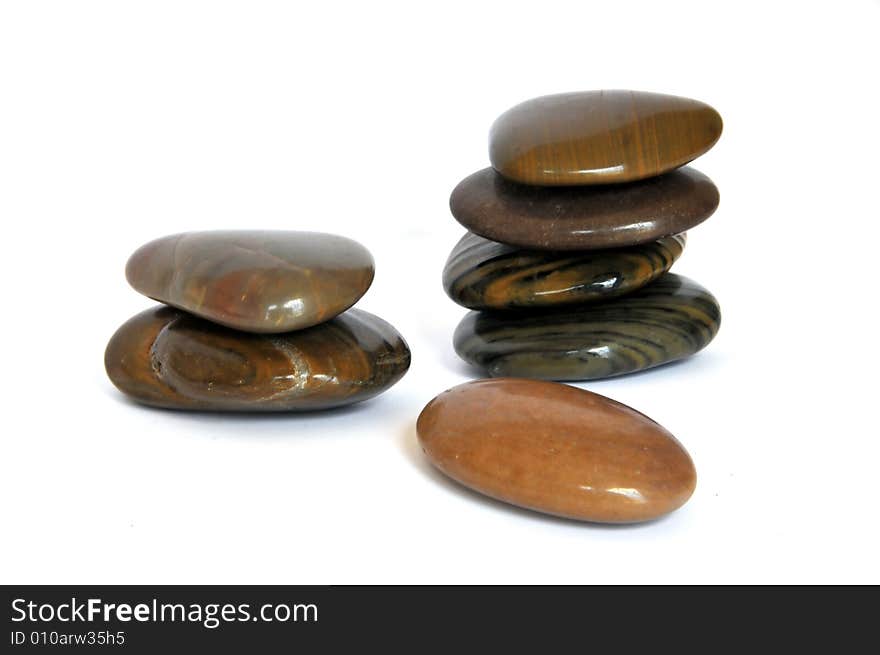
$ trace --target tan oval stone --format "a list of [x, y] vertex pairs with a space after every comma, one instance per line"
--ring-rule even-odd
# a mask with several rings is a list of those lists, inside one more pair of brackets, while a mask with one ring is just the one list
[[569, 93], [534, 98], [512, 108], [497, 119], [490, 131], [490, 159], [493, 166], [504, 177], [519, 183], [545, 186], [611, 184], [643, 179], [670, 171], [697, 158], [713, 146], [722, 133], [722, 119], [716, 110], [700, 101], [670, 95], [624, 90], [607, 90]]
[[499, 378], [465, 383], [440, 394], [425, 407], [417, 422], [418, 438], [425, 453], [436, 467], [457, 482], [496, 499], [541, 512], [578, 520], [609, 523], [633, 523], [657, 518], [682, 506], [693, 493], [696, 481], [694, 465], [686, 450], [666, 429], [638, 411], [603, 396], [563, 384], [514, 378]]

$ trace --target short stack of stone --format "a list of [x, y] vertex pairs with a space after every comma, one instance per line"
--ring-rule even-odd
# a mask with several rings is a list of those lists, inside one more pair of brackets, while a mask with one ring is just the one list
[[288, 411], [327, 409], [366, 400], [386, 390], [404, 376], [411, 361], [407, 343], [393, 327], [375, 315], [351, 307], [364, 295], [374, 279], [374, 261], [368, 250], [351, 239], [323, 233], [283, 231], [212, 231], [187, 233], [160, 238], [141, 247], [129, 259], [125, 274], [136, 291], [165, 304], [143, 311], [122, 325], [111, 339], [105, 353], [105, 367], [112, 382], [124, 393], [143, 404], [174, 409], [226, 411]]
[[710, 292], [690, 279], [668, 272], [685, 247], [685, 232], [711, 216], [719, 202], [718, 189], [705, 175], [685, 165], [710, 149], [722, 134], [722, 119], [712, 107], [694, 100], [660, 94], [626, 91], [595, 91], [540, 97], [511, 108], [496, 121], [490, 132], [490, 167], [463, 180], [451, 194], [450, 205], [454, 217], [469, 231], [451, 252], [443, 274], [444, 289], [455, 302], [473, 310], [461, 321], [454, 335], [454, 347], [462, 358], [494, 375], [566, 381], [598, 379], [645, 369], [690, 356], [709, 344], [720, 326], [720, 307]]

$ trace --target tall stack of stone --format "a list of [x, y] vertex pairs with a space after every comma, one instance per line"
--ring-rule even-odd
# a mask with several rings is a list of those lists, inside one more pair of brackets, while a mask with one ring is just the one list
[[492, 375], [558, 380], [589, 380], [638, 371], [689, 356], [706, 346], [720, 327], [720, 309], [714, 296], [694, 281], [668, 272], [685, 247], [685, 232], [708, 218], [719, 204], [718, 190], [708, 177], [685, 165], [710, 149], [722, 134], [722, 119], [712, 107], [694, 100], [660, 94], [626, 91], [595, 91], [540, 97], [515, 106], [496, 120], [490, 132], [490, 167], [463, 180], [451, 194], [450, 205], [454, 217], [469, 231], [453, 249], [442, 275], [445, 289], [454, 302], [474, 310], [461, 321], [454, 335], [455, 349], [462, 358]]
[[179, 234], [158, 239], [139, 248], [127, 262], [126, 277], [135, 290], [164, 304], [136, 315], [117, 330], [105, 351], [105, 366], [110, 379], [123, 392], [143, 404], [175, 409], [241, 411], [284, 411], [326, 409], [366, 400], [388, 389], [408, 371], [411, 352], [400, 334], [381, 318], [351, 307], [366, 293], [374, 277], [374, 261], [368, 250], [351, 239], [323, 233], [280, 231], [213, 231]]

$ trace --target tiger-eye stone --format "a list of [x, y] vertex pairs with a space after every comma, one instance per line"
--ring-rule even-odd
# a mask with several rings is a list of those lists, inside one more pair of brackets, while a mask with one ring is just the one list
[[249, 332], [277, 333], [306, 328], [328, 320], [348, 309], [367, 291], [373, 279], [374, 267], [372, 256], [366, 248], [351, 239], [330, 234], [289, 231], [210, 231], [186, 233], [163, 237], [144, 245], [133, 254], [127, 263], [126, 275], [131, 286], [144, 295], [225, 326]]
[[410, 350], [400, 334], [382, 319], [361, 310], [352, 309], [322, 324], [299, 331], [269, 335], [246, 333], [224, 327], [165, 306], [144, 311], [123, 324], [109, 342], [105, 354], [105, 367], [112, 382], [123, 392], [139, 402], [149, 405], [177, 409], [228, 411], [284, 411], [326, 409], [366, 400], [388, 389], [406, 373], [410, 363]]
[[545, 513], [578, 520], [611, 523], [629, 523], [655, 519], [682, 506], [691, 496], [696, 486], [696, 474], [692, 460], [682, 445], [664, 428], [641, 413], [600, 395], [558, 383], [506, 378], [465, 383], [439, 395], [424, 408], [417, 422], [417, 435], [423, 450], [434, 466], [459, 483], [501, 501]]
[[667, 272], [654, 282], [628, 295], [607, 301], [540, 311], [518, 312], [481, 311], [468, 313], [460, 322], [453, 337], [455, 350], [465, 361], [485, 369], [491, 377], [510, 376], [563, 381], [599, 379], [647, 369], [690, 356], [702, 349], [714, 338], [720, 326], [720, 307], [712, 294], [700, 285], [682, 276]]
[[584, 250], [623, 247], [652, 241], [689, 230], [712, 215], [719, 203], [719, 190], [708, 177], [691, 167], [685, 167], [665, 175], [627, 184], [592, 187], [535, 187], [510, 182], [488, 167], [462, 180], [450, 196], [450, 209], [455, 218], [470, 231], [491, 240], [524, 248], [547, 250]]
[[552, 252], [520, 249], [490, 241], [468, 232], [457, 244], [450, 255], [443, 273], [443, 285], [448, 295], [458, 304], [473, 309], [511, 309], [548, 308], [604, 300], [628, 294], [646, 285], [667, 271], [682, 253], [686, 238], [684, 234], [669, 237], [646, 244], [606, 250]]
[[704, 103], [683, 97], [635, 91], [612, 90], [567, 93], [536, 98], [517, 105], [500, 116], [492, 126], [490, 134], [490, 160], [494, 168], [508, 179], [525, 184], [551, 186], [619, 183], [647, 178], [672, 170], [695, 159], [710, 149], [722, 134], [722, 119], [716, 110]]

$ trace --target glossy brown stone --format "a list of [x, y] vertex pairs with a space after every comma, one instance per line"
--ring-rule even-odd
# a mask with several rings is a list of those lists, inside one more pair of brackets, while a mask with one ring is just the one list
[[643, 287], [666, 272], [682, 253], [686, 240], [684, 234], [630, 247], [601, 250], [560, 252], [528, 250], [505, 245], [468, 233], [456, 245], [449, 257], [443, 272], [443, 285], [448, 295], [457, 303], [468, 308], [482, 310], [512, 310], [553, 308], [602, 301], [626, 295]]
[[529, 311], [474, 311], [466, 315], [455, 330], [453, 341], [456, 352], [469, 363], [484, 368], [491, 377], [518, 377], [562, 381], [600, 379], [649, 369], [694, 355], [711, 342], [720, 328], [721, 313], [718, 301], [709, 291], [694, 281], [673, 273], [666, 273], [650, 284], [625, 296], [600, 302]]
[[277, 333], [306, 328], [330, 319], [352, 306], [369, 289], [374, 273], [373, 259], [367, 249], [348, 238], [324, 233], [285, 231], [209, 231], [178, 234], [161, 238], [144, 245], [131, 256], [126, 267], [126, 277], [134, 289], [149, 297], [225, 326], [249, 332]]
[[494, 168], [508, 179], [525, 184], [549, 186], [607, 184], [638, 180], [668, 172], [693, 160], [710, 149], [722, 134], [721, 116], [710, 105], [688, 98], [645, 92], [610, 90], [559, 94], [532, 99], [510, 109], [496, 120], [490, 132], [490, 160]]
[[418, 437], [425, 454], [440, 471], [462, 484], [496, 499], [537, 511], [578, 520], [612, 523], [630, 523], [655, 519], [682, 506], [694, 492], [696, 475], [692, 460], [681, 444], [664, 428], [641, 413], [611, 399], [567, 385], [511, 378], [501, 378], [464, 383], [439, 395], [424, 408], [417, 422]]
[[628, 184], [593, 187], [540, 187], [517, 184], [505, 179], [489, 167], [464, 179], [453, 191], [450, 198], [450, 208], [455, 218], [467, 229], [490, 240], [524, 248], [547, 250], [588, 250], [622, 247], [646, 243], [689, 230], [712, 215], [719, 203], [719, 191], [707, 176], [692, 168], [686, 167], [662, 176]]
[[372, 314], [354, 309], [320, 325], [298, 331], [274, 335], [250, 334], [226, 328], [171, 308], [163, 306], [144, 311], [123, 324], [110, 340], [105, 353], [105, 367], [112, 382], [123, 392], [139, 402], [164, 408], [223, 411], [288, 411], [326, 409], [366, 400], [388, 389], [406, 373], [410, 362], [410, 352], [404, 340], [392, 326]]

